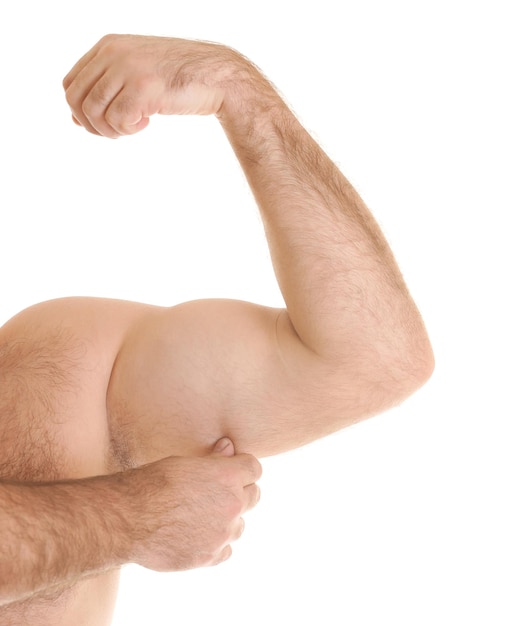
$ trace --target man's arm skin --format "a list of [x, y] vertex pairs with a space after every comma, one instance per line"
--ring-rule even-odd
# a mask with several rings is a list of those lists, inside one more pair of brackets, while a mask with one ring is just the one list
[[[168, 423], [167, 442], [177, 436], [193, 453], [221, 435], [230, 435], [238, 448], [262, 457], [296, 447], [398, 404], [425, 382], [433, 370], [433, 355], [424, 325], [386, 242], [369, 210], [343, 175], [307, 133], [258, 69], [241, 55], [225, 46], [174, 39], [114, 35], [105, 37], [80, 60], [63, 81], [74, 120], [96, 134], [113, 137], [135, 133], [147, 126], [151, 114], [215, 114], [221, 123], [247, 177], [261, 211], [276, 272], [287, 310], [271, 309], [246, 303], [210, 301], [181, 304], [132, 328], [119, 355], [111, 381], [110, 400], [132, 408], [132, 415], [146, 415], [146, 430], [159, 431]], [[170, 404], [180, 406], [179, 413], [163, 413]], [[149, 422], [150, 409], [160, 417]]]
[[204, 458], [169, 458], [129, 471], [112, 475], [48, 483], [20, 483], [0, 480], [0, 606], [41, 593], [53, 592], [69, 586], [81, 579], [133, 562], [158, 571], [172, 571], [217, 564], [228, 558], [231, 553], [230, 542], [238, 539], [245, 527], [241, 515], [259, 501], [259, 491], [255, 483], [262, 473], [259, 463], [249, 455], [235, 455], [231, 441], [224, 439], [217, 443], [212, 454]]

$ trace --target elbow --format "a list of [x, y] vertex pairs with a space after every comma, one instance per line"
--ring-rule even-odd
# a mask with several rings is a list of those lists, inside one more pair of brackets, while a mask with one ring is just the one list
[[405, 349], [399, 352], [391, 367], [395, 383], [393, 387], [396, 396], [392, 399], [394, 404], [399, 404], [426, 384], [433, 374], [435, 367], [435, 357], [430, 343], [426, 335], [424, 335], [416, 341], [416, 345]]
[[418, 384], [417, 388], [423, 386], [431, 377], [435, 368], [435, 358], [431, 343], [424, 328], [423, 328], [414, 344], [413, 351], [414, 351], [414, 355], [411, 360], [413, 366], [414, 376]]
[[433, 350], [426, 334], [422, 332], [416, 336], [410, 335], [409, 339], [398, 337], [393, 341], [380, 343], [369, 347], [367, 357], [363, 351], [354, 371], [356, 383], [366, 390], [370, 403], [369, 407], [370, 414], [376, 414], [399, 405], [425, 385], [432, 376], [435, 366], [435, 360]]
[[430, 344], [427, 339], [427, 347], [424, 353], [421, 357], [421, 365], [418, 372], [419, 386], [423, 386], [431, 377], [434, 371], [435, 367], [435, 358], [434, 353]]

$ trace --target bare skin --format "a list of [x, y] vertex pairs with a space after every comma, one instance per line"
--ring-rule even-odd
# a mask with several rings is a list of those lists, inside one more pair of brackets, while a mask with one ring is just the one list
[[[271, 85], [252, 64], [235, 51], [220, 45], [156, 37], [106, 36], [76, 64], [63, 82], [74, 120], [92, 133], [114, 138], [144, 130], [153, 114], [215, 114], [225, 131], [257, 200], [286, 309], [276, 309], [227, 300], [196, 301], [166, 308], [117, 301], [73, 298], [41, 303], [19, 314], [0, 329], [0, 380], [9, 382], [0, 398], [0, 466], [5, 498], [32, 482], [32, 497], [58, 498], [57, 489], [74, 492], [74, 511], [85, 505], [87, 488], [100, 497], [104, 515], [117, 523], [95, 525], [99, 545], [108, 546], [94, 563], [66, 555], [67, 578], [55, 564], [58, 593], [32, 568], [39, 587], [4, 586], [6, 602], [0, 609], [0, 624], [106, 624], [110, 622], [117, 574], [123, 563], [138, 562], [157, 570], [175, 570], [219, 562], [230, 555], [230, 543], [243, 532], [242, 514], [257, 502], [260, 470], [256, 458], [292, 449], [398, 404], [428, 380], [434, 363], [425, 328], [381, 231], [357, 193], [294, 117]], [[142, 493], [143, 525], [138, 533], [132, 519], [135, 503], [130, 493]], [[224, 453], [211, 452], [221, 437], [229, 437], [236, 448]], [[212, 507], [209, 502], [222, 492], [234, 505]], [[211, 515], [220, 522], [214, 530], [199, 522]], [[161, 519], [166, 533], [149, 542]], [[86, 531], [74, 527], [84, 546], [88, 545]], [[97, 602], [95, 594], [106, 588], [108, 597]], [[177, 507], [183, 517], [175, 521], [170, 512]], [[165, 558], [158, 557], [160, 545], [165, 546]], [[111, 549], [112, 528], [118, 537]], [[17, 498], [18, 507], [31, 498]]]

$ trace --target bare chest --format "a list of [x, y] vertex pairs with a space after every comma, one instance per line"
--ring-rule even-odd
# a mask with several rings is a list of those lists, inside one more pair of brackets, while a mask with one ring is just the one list
[[105, 401], [107, 385], [106, 373], [97, 370], [94, 361], [84, 349], [60, 337], [60, 341], [33, 342], [13, 339], [3, 346], [0, 367], [0, 477], [26, 481], [42, 481], [83, 477], [117, 471], [118, 465], [111, 446]]

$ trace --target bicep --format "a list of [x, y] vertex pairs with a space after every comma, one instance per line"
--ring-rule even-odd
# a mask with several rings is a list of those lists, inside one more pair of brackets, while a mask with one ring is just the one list
[[238, 449], [262, 457], [291, 449], [328, 434], [356, 420], [357, 399], [353, 389], [357, 384], [343, 367], [342, 374], [327, 365], [301, 343], [292, 326], [285, 310], [226, 300], [207, 300], [187, 303], [152, 313], [131, 329], [118, 356], [111, 379], [108, 403], [121, 413], [140, 449], [144, 447], [153, 457], [174, 454], [203, 454], [221, 436], [230, 436]]

